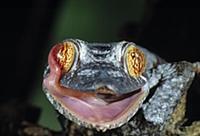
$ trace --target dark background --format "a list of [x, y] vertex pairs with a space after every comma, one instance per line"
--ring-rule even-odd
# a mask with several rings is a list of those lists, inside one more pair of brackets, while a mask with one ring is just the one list
[[[1, 19], [0, 17], [1, 61], [1, 88], [0, 103], [6, 103], [13, 100], [35, 102], [40, 101], [36, 92], [36, 90], [41, 90], [42, 76], [42, 72], [46, 63], [47, 53], [53, 44], [62, 40], [66, 37], [73, 38], [80, 38], [87, 41], [106, 42], [125, 40], [132, 41], [156, 53], [168, 61], [175, 61], [186, 60], [191, 62], [200, 61], [199, 49], [200, 41], [200, 36], [199, 32], [200, 24], [200, 9], [194, 4], [191, 5], [187, 3], [170, 1], [171, 0], [143, 0], [143, 3], [137, 1], [133, 2], [127, 1], [129, 6], [126, 5], [126, 1], [117, 2], [115, 1], [104, 1], [96, 3], [92, 1], [82, 2], [83, 4], [76, 2], [57, 0], [53, 1], [47, 0], [31, 0], [22, 4], [17, 2], [6, 3], [7, 7], [2, 5], [0, 11]], [[200, 119], [199, 102], [200, 93], [199, 89], [190, 96], [193, 101], [189, 106], [195, 111], [188, 114], [193, 118], [191, 119]], [[69, 17], [64, 20], [63, 15], [67, 14], [65, 15]], [[136, 9], [137, 5], [135, 4], [139, 4], [139, 8]], [[62, 32], [66, 30], [70, 33]], [[93, 20], [100, 18], [98, 21]], [[69, 24], [65, 24], [65, 20]]]

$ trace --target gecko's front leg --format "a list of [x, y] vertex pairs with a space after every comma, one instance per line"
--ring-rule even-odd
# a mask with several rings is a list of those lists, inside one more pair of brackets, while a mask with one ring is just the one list
[[[143, 106], [143, 110], [144, 116], [147, 121], [151, 122], [156, 125], [160, 125], [164, 127], [170, 118], [172, 118], [173, 112], [177, 111], [176, 107], [177, 108], [180, 108], [179, 104], [183, 102], [180, 101], [184, 101], [185, 105], [185, 98], [187, 91], [189, 88], [194, 78], [195, 74], [199, 72], [200, 68], [199, 62], [195, 63], [191, 63], [183, 61], [182, 62], [172, 63], [168, 63], [160, 65], [155, 69], [150, 70], [148, 73], [151, 89], [153, 86], [152, 92], [152, 96]], [[182, 115], [184, 116], [185, 110], [180, 112], [184, 112]], [[173, 121], [178, 122], [178, 117], [177, 119]], [[179, 120], [180, 122], [180, 117]]]
[[150, 87], [153, 87], [151, 82], [153, 82], [157, 83], [155, 88], [156, 88], [154, 93], [152, 97], [148, 100], [148, 102], [144, 104], [143, 108], [144, 112], [144, 115], [146, 119], [147, 120], [154, 123], [155, 124], [163, 124], [169, 117], [170, 116], [181, 97], [188, 89], [194, 77], [195, 73], [194, 69], [193, 64], [186, 62], [180, 62], [178, 63], [172, 63], [174, 64], [169, 63], [163, 64], [158, 66], [157, 68], [152, 70], [148, 73], [150, 77], [149, 79], [150, 81]]

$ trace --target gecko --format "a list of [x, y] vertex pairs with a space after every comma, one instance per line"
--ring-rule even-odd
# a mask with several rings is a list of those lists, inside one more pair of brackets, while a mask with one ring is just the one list
[[[77, 39], [66, 39], [52, 47], [48, 56], [48, 64], [44, 71], [43, 80], [43, 89], [48, 99], [59, 114], [62, 119], [61, 121], [64, 131], [70, 135], [77, 135], [77, 133], [88, 135], [99, 135], [103, 134], [112, 135], [173, 135], [173, 134], [182, 135], [186, 134], [192, 127], [200, 126], [199, 122], [190, 127], [180, 130], [177, 126], [184, 117], [187, 92], [196, 74], [200, 74], [200, 62], [191, 63], [186, 61], [175, 62], [169, 63], [162, 58], [146, 49], [132, 42], [124, 41], [108, 43], [91, 43]], [[199, 130], [197, 133], [200, 134]]]

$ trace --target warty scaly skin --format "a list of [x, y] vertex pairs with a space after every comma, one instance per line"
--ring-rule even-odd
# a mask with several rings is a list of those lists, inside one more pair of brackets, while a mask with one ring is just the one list
[[[168, 63], [148, 50], [138, 46], [145, 54], [147, 58], [147, 67], [146, 71], [148, 82], [148, 86], [151, 88], [149, 96], [141, 106], [141, 108], [132, 118], [132, 119], [122, 126], [118, 124], [120, 127], [115, 129], [109, 130], [105, 132], [98, 131], [94, 129], [88, 129], [81, 126], [93, 127], [88, 125], [74, 117], [62, 107], [62, 105], [55, 100], [48, 92], [44, 90], [47, 96], [50, 101], [59, 112], [69, 119], [77, 123], [77, 125], [66, 119], [61, 120], [64, 125], [65, 123], [65, 131], [70, 135], [76, 135], [80, 134], [89, 135], [123, 135], [131, 135], [135, 136], [140, 135], [163, 135], [176, 133], [176, 129], [173, 129], [173, 132], [170, 132], [170, 124], [180, 132], [179, 127], [176, 123], [178, 121], [173, 117], [180, 113], [176, 112], [181, 107], [185, 107], [179, 105], [185, 105], [185, 98], [188, 90], [191, 84], [196, 73], [199, 73], [200, 69], [200, 65], [199, 62], [193, 64], [185, 61], [178, 62], [172, 63]], [[92, 59], [83, 58], [82, 62], [92, 64], [87, 61], [92, 61]], [[115, 65], [121, 65], [117, 62], [108, 59], [106, 65], [113, 61]], [[80, 43], [83, 45], [88, 43], [80, 40], [76, 40], [70, 39]], [[116, 47], [114, 51], [117, 52], [120, 47]], [[181, 112], [185, 112], [185, 108], [181, 108]], [[84, 52], [86, 47], [84, 45], [82, 52]], [[94, 43], [93, 46], [102, 45]], [[125, 41], [119, 42], [120, 44], [125, 43]], [[63, 79], [70, 79], [70, 76], [65, 78]], [[91, 71], [87, 74], [92, 74], [93, 71]], [[64, 83], [71, 80], [66, 81], [60, 81]], [[113, 59], [117, 57], [109, 57]], [[187, 132], [186, 131], [181, 133], [183, 134]], [[182, 117], [182, 121], [185, 119]], [[114, 44], [119, 44], [117, 43], [111, 43]], [[196, 128], [195, 124], [193, 127]], [[83, 73], [84, 75], [88, 73]], [[91, 57], [91, 55], [88, 56]]]

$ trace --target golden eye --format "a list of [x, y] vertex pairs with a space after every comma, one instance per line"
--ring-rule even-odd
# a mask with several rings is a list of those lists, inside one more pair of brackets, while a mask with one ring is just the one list
[[75, 58], [75, 44], [71, 42], [64, 42], [61, 46], [61, 47], [58, 52], [57, 55], [57, 60], [59, 64], [64, 72], [68, 72], [72, 66], [73, 63]]
[[133, 77], [137, 77], [139, 76], [143, 73], [145, 69], [146, 61], [144, 54], [140, 49], [132, 45], [130, 46], [126, 49], [125, 56], [128, 73], [131, 74], [129, 75]]

